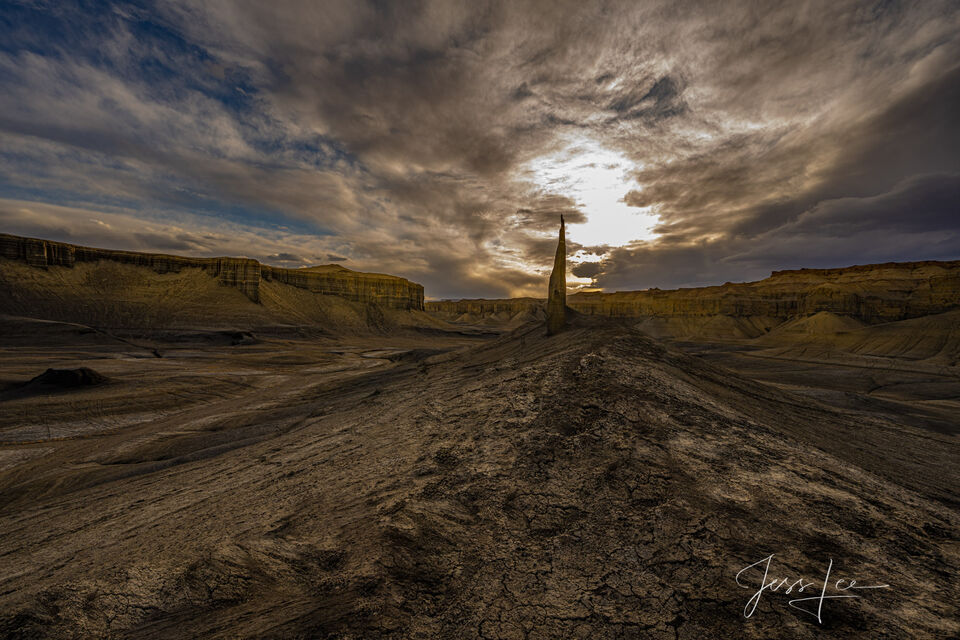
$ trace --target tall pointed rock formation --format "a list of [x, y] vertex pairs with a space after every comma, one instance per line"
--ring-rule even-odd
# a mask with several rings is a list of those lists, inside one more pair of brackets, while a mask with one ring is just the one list
[[555, 258], [553, 270], [550, 277], [547, 304], [547, 335], [554, 335], [562, 331], [566, 324], [566, 268], [565, 259], [566, 255], [565, 242], [565, 228], [563, 216], [561, 214], [561, 224], [559, 234], [559, 240]]

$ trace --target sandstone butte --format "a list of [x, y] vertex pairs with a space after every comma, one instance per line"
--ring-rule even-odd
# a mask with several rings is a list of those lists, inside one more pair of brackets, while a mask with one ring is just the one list
[[[756, 282], [735, 283], [706, 287], [669, 290], [651, 289], [639, 291], [599, 292], [582, 292], [567, 296], [567, 306], [582, 314], [621, 317], [686, 317], [709, 316], [758, 317], [781, 321], [824, 312], [853, 317], [869, 324], [896, 321], [949, 311], [960, 307], [960, 261], [923, 261], [852, 266], [844, 268], [773, 271], [770, 277]], [[426, 311], [453, 315], [469, 314], [475, 316], [528, 312], [545, 308], [543, 299], [517, 298], [513, 299], [483, 300], [432, 301], [426, 303]]]
[[382, 274], [357, 272], [335, 265], [296, 269], [279, 268], [263, 264], [254, 259], [225, 257], [199, 258], [93, 248], [39, 239], [0, 234], [0, 258], [21, 262], [39, 269], [58, 267], [74, 268], [75, 263], [109, 261], [148, 268], [157, 273], [175, 273], [184, 269], [199, 268], [224, 285], [238, 289], [254, 302], [260, 302], [260, 284], [264, 281], [275, 281], [318, 294], [335, 295], [356, 302], [375, 302], [389, 308], [409, 310], [423, 310], [424, 291], [422, 286], [400, 277]]

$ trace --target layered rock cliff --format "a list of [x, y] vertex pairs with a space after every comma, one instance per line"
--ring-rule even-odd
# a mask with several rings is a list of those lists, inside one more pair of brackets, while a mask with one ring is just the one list
[[[805, 269], [773, 272], [769, 278], [759, 281], [689, 289], [575, 293], [567, 297], [567, 306], [583, 314], [623, 317], [692, 318], [720, 317], [763, 318], [768, 325], [821, 312], [828, 312], [850, 317], [871, 324], [901, 320], [945, 312], [960, 307], [960, 261], [926, 261], [922, 262], [888, 263], [832, 269]], [[468, 300], [427, 302], [426, 310], [443, 314], [468, 313], [478, 316], [489, 314], [522, 313], [545, 306], [544, 300], [521, 298], [508, 300]]]
[[315, 293], [338, 296], [356, 302], [374, 302], [389, 308], [411, 310], [423, 310], [423, 287], [400, 277], [382, 274], [356, 272], [339, 266], [329, 266], [304, 269], [286, 269], [262, 264], [253, 259], [221, 257], [215, 258], [198, 258], [92, 248], [40, 239], [0, 234], [0, 257], [41, 269], [56, 267], [72, 268], [79, 263], [90, 263], [102, 261], [144, 267], [158, 274], [177, 273], [190, 269], [199, 269], [216, 279], [220, 284], [237, 289], [253, 302], [260, 302], [262, 281], [276, 281]]
[[261, 265], [261, 277], [266, 280], [271, 280], [317, 293], [340, 296], [358, 302], [376, 302], [392, 308], [423, 310], [424, 287], [399, 277], [374, 273], [356, 272], [337, 265], [322, 266], [299, 269], [287, 269]]
[[568, 305], [582, 313], [626, 317], [661, 316], [703, 316], [764, 317], [782, 320], [809, 315], [824, 311], [852, 317], [870, 324], [900, 320], [944, 312], [960, 306], [960, 261], [945, 262], [928, 261], [924, 262], [889, 263], [832, 269], [805, 269], [775, 272], [762, 281], [699, 288], [605, 293], [580, 293], [569, 296]]

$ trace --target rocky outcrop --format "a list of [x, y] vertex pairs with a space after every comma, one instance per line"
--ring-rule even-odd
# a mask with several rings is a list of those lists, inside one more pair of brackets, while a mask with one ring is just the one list
[[260, 283], [265, 280], [272, 280], [320, 294], [337, 296], [358, 302], [375, 302], [390, 308], [423, 310], [423, 286], [396, 276], [357, 272], [338, 266], [317, 267], [305, 269], [287, 269], [263, 265], [254, 259], [225, 257], [211, 258], [198, 258], [92, 248], [45, 240], [0, 234], [0, 257], [21, 262], [36, 268], [62, 267], [71, 268], [77, 263], [107, 261], [144, 267], [158, 273], [177, 273], [184, 269], [197, 268], [203, 270], [223, 285], [238, 289], [254, 302], [260, 302]]
[[562, 331], [566, 325], [566, 301], [565, 226], [562, 214], [558, 242], [553, 269], [549, 281], [546, 314], [547, 312], [547, 335], [554, 335]]

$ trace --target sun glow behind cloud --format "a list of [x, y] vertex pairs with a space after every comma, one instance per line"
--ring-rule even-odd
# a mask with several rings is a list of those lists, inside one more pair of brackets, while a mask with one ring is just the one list
[[571, 239], [582, 245], [620, 247], [639, 240], [649, 241], [655, 238], [654, 227], [659, 220], [649, 207], [640, 208], [629, 206], [623, 200], [625, 195], [637, 185], [629, 178], [629, 172], [640, 168], [621, 153], [604, 147], [594, 139], [582, 138], [570, 141], [561, 151], [535, 159], [526, 167], [527, 177], [545, 191], [560, 194], [572, 198], [586, 216], [588, 222], [570, 225]]

